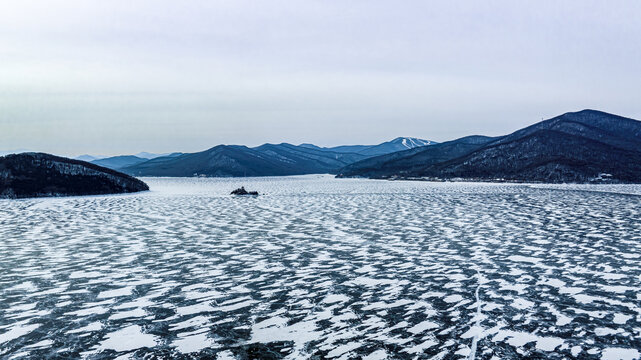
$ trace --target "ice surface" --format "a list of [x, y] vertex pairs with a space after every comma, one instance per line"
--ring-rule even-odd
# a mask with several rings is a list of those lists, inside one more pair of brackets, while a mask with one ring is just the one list
[[[311, 358], [353, 359], [416, 358], [458, 359], [555, 358], [638, 359], [641, 341], [641, 186], [605, 186], [395, 182], [332, 178], [328, 176], [297, 177], [250, 179], [146, 179], [153, 191], [138, 194], [48, 199], [0, 200], [0, 358], [160, 358], [190, 356], [224, 359], [242, 359], [265, 353], [292, 359]], [[242, 185], [267, 194], [256, 198], [234, 198], [228, 192]]]
[[603, 351], [601, 359], [606, 360], [632, 360], [639, 359], [641, 355], [638, 350], [634, 349], [620, 348], [616, 348], [607, 348]]
[[157, 343], [153, 335], [143, 333], [141, 327], [137, 325], [131, 325], [119, 330], [106, 334], [106, 339], [100, 343], [98, 350], [110, 349], [119, 352], [129, 351], [144, 347], [154, 347]]
[[216, 347], [214, 340], [207, 337], [207, 335], [204, 331], [200, 333], [192, 334], [178, 334], [178, 339], [174, 341], [172, 345], [175, 346], [178, 351], [182, 353], [194, 353], [206, 348]]
[[30, 325], [19, 325], [11, 328], [7, 331], [0, 334], [0, 344], [2, 344], [21, 337], [22, 336], [28, 334], [35, 329], [40, 326], [37, 324], [32, 324]]

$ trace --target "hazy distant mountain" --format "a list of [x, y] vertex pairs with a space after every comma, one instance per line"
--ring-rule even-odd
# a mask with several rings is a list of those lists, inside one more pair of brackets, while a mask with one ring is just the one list
[[[364, 176], [378, 178], [401, 177], [429, 177], [445, 179], [462, 178], [488, 180], [501, 179], [523, 181], [562, 182], [585, 182], [607, 180], [617, 182], [641, 182], [641, 122], [634, 120], [594, 110], [586, 110], [578, 112], [565, 114], [530, 126], [503, 137], [495, 138], [478, 146], [462, 145], [466, 138], [428, 147], [415, 152], [403, 152], [390, 159], [373, 164], [375, 158], [356, 163], [339, 170], [339, 176]], [[446, 147], [457, 147], [455, 152]]]
[[265, 144], [255, 148], [235, 145], [220, 145], [202, 152], [169, 157], [160, 157], [121, 169], [125, 172], [137, 176], [207, 176], [230, 177], [295, 175], [315, 173], [333, 173], [348, 164], [366, 158], [362, 155], [338, 153], [282, 143], [284, 144]]
[[179, 152], [168, 153], [164, 153], [160, 154], [145, 152], [141, 152], [134, 155], [135, 156], [139, 158], [148, 159], [152, 159], [160, 157], [165, 157], [169, 156], [171, 157], [176, 156], [184, 154]]
[[148, 190], [148, 186], [144, 182], [127, 175], [83, 161], [75, 160], [42, 153], [23, 153], [0, 157], [0, 198], [14, 198], [75, 195], [90, 195], [134, 192]]
[[100, 156], [96, 156], [85, 154], [83, 155], [81, 155], [74, 158], [75, 160], [79, 160], [83, 161], [90, 162], [104, 158], [105, 157]]
[[399, 137], [390, 141], [375, 145], [347, 145], [332, 147], [321, 147], [311, 144], [302, 144], [299, 146], [320, 150], [344, 153], [354, 153], [367, 156], [377, 156], [420, 147], [437, 144], [433, 141], [409, 137]]
[[313, 144], [305, 143], [298, 146], [304, 147], [316, 149], [316, 150], [327, 151], [342, 153], [359, 153], [359, 152], [378, 145], [347, 145], [332, 147], [320, 147]]
[[135, 165], [143, 162], [148, 161], [148, 159], [135, 156], [131, 155], [126, 155], [122, 156], [117, 156], [111, 157], [90, 161], [91, 163], [111, 169], [116, 170], [126, 167]]
[[[86, 154], [75, 157], [74, 159], [79, 160], [90, 162], [93, 162], [97, 160], [110, 159], [116, 159], [120, 158], [129, 157], [133, 157], [140, 158], [144, 160], [147, 160], [159, 157], [172, 156], [177, 156], [183, 154], [179, 152], [170, 153], [158, 154], [146, 152], [141, 152], [134, 155], [120, 155], [111, 157], [98, 155], [92, 155]], [[111, 164], [111, 160], [104, 163], [107, 164]]]

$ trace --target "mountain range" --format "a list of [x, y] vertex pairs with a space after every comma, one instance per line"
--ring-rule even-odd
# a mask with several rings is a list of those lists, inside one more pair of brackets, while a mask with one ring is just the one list
[[224, 177], [296, 175], [318, 173], [337, 173], [339, 169], [358, 161], [377, 155], [390, 153], [434, 144], [434, 141], [405, 137], [374, 145], [352, 145], [329, 148], [321, 147], [310, 144], [293, 145], [288, 143], [274, 144], [265, 144], [251, 148], [240, 145], [219, 145], [204, 151], [195, 153], [175, 153], [150, 159], [144, 159], [138, 156], [127, 155], [91, 160], [92, 163], [136, 176], [205, 176]]
[[409, 137], [398, 137], [393, 140], [376, 145], [347, 145], [332, 147], [319, 147], [312, 144], [301, 144], [300, 146], [319, 150], [343, 153], [354, 153], [367, 156], [377, 156], [424, 146], [436, 144], [436, 142], [432, 141]]
[[493, 138], [478, 136], [467, 137], [422, 148], [384, 155], [363, 160], [349, 165], [339, 171], [338, 177], [403, 178], [499, 180], [542, 182], [586, 182], [601, 181], [624, 182], [641, 182], [641, 122], [631, 119], [595, 110], [585, 110], [564, 114], [519, 130], [507, 135]]
[[362, 177], [378, 179], [473, 180], [480, 181], [559, 182], [616, 182], [641, 183], [641, 121], [594, 110], [583, 110], [563, 114], [518, 130], [508, 135], [492, 137], [473, 135], [441, 143], [413, 138], [398, 138], [376, 145], [350, 145], [331, 147], [321, 147], [310, 144], [265, 144], [255, 147], [236, 145], [219, 145], [204, 151], [193, 153], [149, 154], [125, 155], [106, 158], [87, 157], [93, 165], [116, 170], [132, 176], [209, 177], [278, 176], [324, 173], [335, 174], [339, 177]]

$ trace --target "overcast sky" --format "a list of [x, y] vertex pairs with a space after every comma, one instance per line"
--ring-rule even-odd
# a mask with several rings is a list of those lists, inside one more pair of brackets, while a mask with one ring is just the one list
[[443, 141], [471, 134], [498, 135], [565, 112], [593, 108], [641, 119], [641, 1], [378, 1], [368, 0], [216, 1], [121, 0], [34, 1], [4, 1], [0, 7], [0, 150], [29, 149], [65, 155], [94, 154], [109, 155], [140, 152], [199, 151], [221, 143], [255, 145], [267, 142], [310, 142], [320, 145], [376, 143], [401, 135]]

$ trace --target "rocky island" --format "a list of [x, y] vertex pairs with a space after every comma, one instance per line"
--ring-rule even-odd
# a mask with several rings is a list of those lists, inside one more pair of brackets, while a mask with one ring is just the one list
[[37, 197], [95, 195], [138, 192], [149, 190], [147, 184], [131, 176], [87, 162], [60, 157], [44, 153], [23, 153], [8, 155], [0, 158], [0, 198], [20, 198]]
[[243, 187], [236, 189], [231, 192], [231, 195], [243, 196], [244, 195], [258, 196], [260, 194], [256, 191], [249, 191], [245, 190], [244, 185]]

